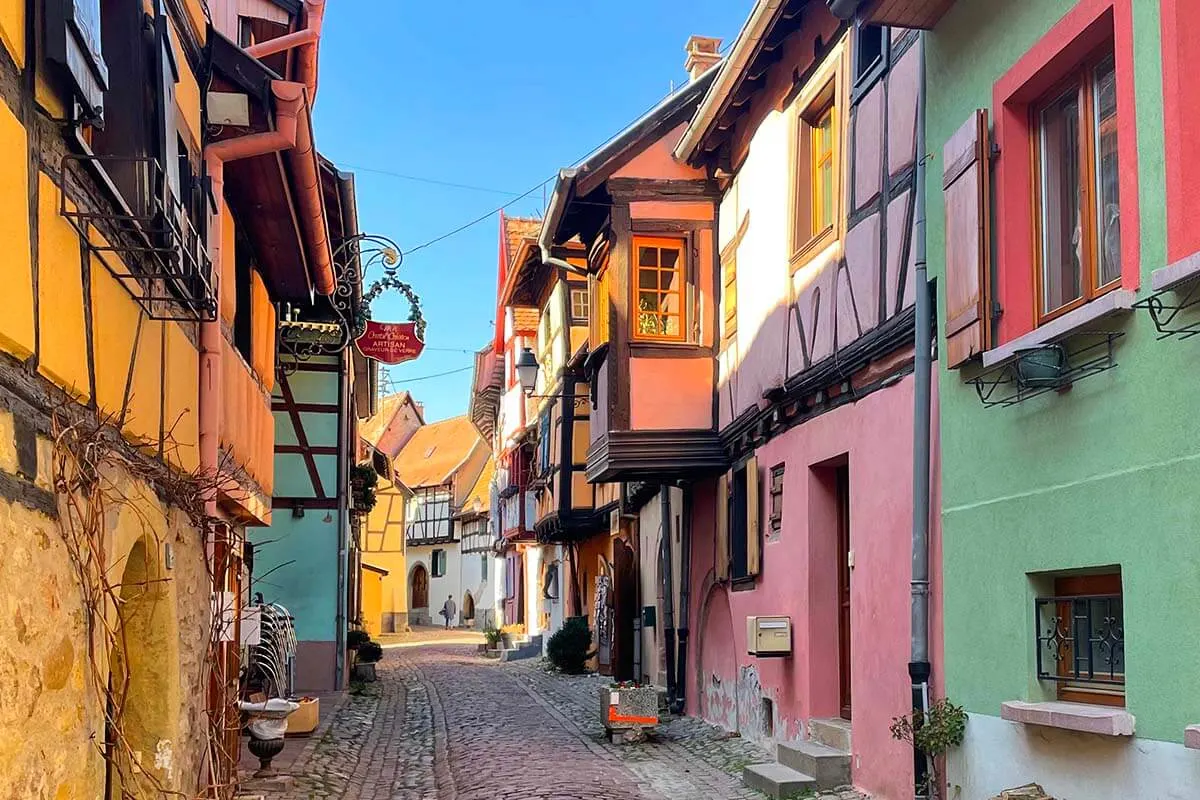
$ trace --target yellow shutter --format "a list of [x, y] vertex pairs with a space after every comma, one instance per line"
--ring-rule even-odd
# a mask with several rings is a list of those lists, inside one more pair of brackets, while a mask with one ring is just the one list
[[747, 575], [756, 576], [761, 573], [761, 535], [759, 523], [760, 517], [760, 500], [758, 467], [756, 457], [751, 457], [746, 464], [746, 503]]
[[718, 581], [724, 581], [729, 579], [730, 556], [728, 516], [730, 476], [726, 473], [718, 478], [716, 490], [717, 496], [717, 502], [715, 574]]

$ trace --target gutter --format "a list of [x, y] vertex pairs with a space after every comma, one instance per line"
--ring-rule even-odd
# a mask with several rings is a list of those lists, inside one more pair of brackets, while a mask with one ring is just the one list
[[[228, 278], [224, 264], [222, 212], [225, 203], [223, 191], [225, 162], [286, 150], [295, 145], [304, 101], [304, 86], [295, 82], [272, 81], [271, 90], [276, 100], [276, 130], [253, 134], [209, 144], [204, 150], [204, 158], [218, 207], [211, 220], [209, 235], [209, 249], [213, 270], [218, 277], [218, 287]], [[219, 467], [219, 441], [222, 422], [221, 415], [222, 335], [219, 316], [200, 325], [200, 378], [198, 412], [200, 470], [216, 477]], [[217, 495], [215, 490], [206, 502], [206, 514], [217, 517]]]
[[663, 623], [666, 664], [666, 683], [668, 708], [674, 710], [678, 703], [676, 675], [675, 629], [674, 616], [674, 591], [675, 587], [671, 540], [671, 510], [670, 487], [665, 485], [660, 490], [660, 528], [661, 534], [659, 554], [662, 563]]
[[711, 127], [720, 108], [742, 74], [777, 14], [788, 0], [759, 0], [744, 25], [728, 56], [721, 63], [720, 70], [680, 140], [673, 151], [673, 156], [682, 163], [688, 163], [696, 153], [701, 141]]
[[673, 711], [677, 714], [683, 715], [686, 706], [687, 666], [687, 648], [689, 636], [690, 586], [691, 566], [691, 517], [693, 505], [692, 483], [685, 483], [682, 487], [683, 497], [681, 519], [681, 570], [680, 593], [679, 624], [677, 629], [678, 651], [676, 666], [676, 705]]
[[539, 232], [538, 243], [543, 264], [564, 269], [571, 273], [587, 275], [587, 267], [582, 270], [578, 267], [552, 255], [552, 250], [555, 234], [560, 226], [570, 197], [574, 194], [575, 182], [580, 170], [576, 168], [561, 169]]

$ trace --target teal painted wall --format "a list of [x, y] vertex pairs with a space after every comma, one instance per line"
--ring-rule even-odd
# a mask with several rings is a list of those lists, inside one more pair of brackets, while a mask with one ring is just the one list
[[[339, 548], [340, 532], [349, 525], [336, 509], [306, 509], [303, 517], [294, 517], [290, 509], [276, 508], [273, 513], [271, 527], [250, 529], [250, 539], [256, 546], [252, 591], [261, 592], [266, 600], [284, 605], [294, 615], [298, 641], [336, 641]], [[302, 456], [293, 454], [276, 454], [275, 459], [275, 497], [315, 497], [312, 482]], [[287, 378], [295, 402], [300, 403], [337, 403], [339, 382], [337, 372], [295, 372]], [[313, 446], [338, 446], [338, 415], [303, 411], [300, 415], [308, 443]], [[338, 458], [332, 455], [319, 455], [314, 458], [325, 494], [331, 498], [337, 496]], [[295, 445], [299, 440], [287, 411], [275, 411], [276, 444]], [[276, 402], [283, 399], [278, 384], [273, 395]], [[337, 364], [336, 359], [324, 358], [312, 362]]]
[[[1049, 393], [1010, 408], [983, 408], [973, 387], [964, 383], [975, 371], [939, 369], [941, 418], [946, 680], [947, 693], [974, 713], [998, 715], [1003, 700], [1052, 698], [1055, 688], [1035, 679], [1033, 601], [1038, 592], [1032, 573], [1116, 564], [1121, 566], [1126, 628], [1127, 708], [1136, 716], [1138, 736], [1179, 742], [1185, 726], [1200, 721], [1200, 647], [1196, 611], [1200, 606], [1200, 426], [1195, 387], [1200, 361], [1200, 341], [1157, 341], [1149, 316], [1140, 311], [1104, 325], [1126, 333], [1117, 350], [1118, 367], [1080, 382], [1065, 394]], [[993, 83], [1075, 4], [1069, 0], [959, 0], [928, 39], [928, 140], [933, 159], [928, 185], [930, 273], [944, 275], [944, 232], [940, 161], [944, 142], [978, 107], [991, 108]], [[1140, 198], [1140, 297], [1149, 293], [1150, 272], [1165, 265], [1165, 202], [1158, 0], [1133, 0]], [[945, 328], [945, 294], [939, 296], [939, 327]]]

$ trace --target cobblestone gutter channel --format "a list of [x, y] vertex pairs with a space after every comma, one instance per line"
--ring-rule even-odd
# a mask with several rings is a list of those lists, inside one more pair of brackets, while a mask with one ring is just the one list
[[[605, 679], [594, 676], [565, 676], [546, 671], [532, 662], [499, 664], [476, 657], [473, 647], [426, 646], [388, 651], [378, 669], [379, 681], [344, 701], [326, 732], [293, 764], [289, 781], [247, 782], [242, 793], [271, 800], [481, 800], [499, 797], [515, 800], [755, 800], [764, 796], [741, 785], [740, 772], [744, 764], [771, 759], [763, 749], [691, 718], [673, 719], [661, 727], [655, 740], [637, 745], [610, 744], [604, 736], [594, 700]], [[821, 800], [859, 800], [856, 793], [821, 794]]]

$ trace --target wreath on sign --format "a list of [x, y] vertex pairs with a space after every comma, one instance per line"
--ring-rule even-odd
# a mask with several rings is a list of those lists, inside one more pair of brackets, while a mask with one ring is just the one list
[[[343, 242], [334, 255], [334, 261], [340, 268], [334, 302], [335, 308], [348, 319], [351, 340], [356, 339], [364, 332], [367, 322], [372, 319], [371, 304], [387, 290], [393, 290], [407, 298], [410, 310], [407, 320], [414, 323], [417, 337], [423, 341], [426, 325], [420, 304], [420, 297], [409, 283], [400, 279], [397, 273], [403, 261], [403, 252], [390, 238], [372, 234], [359, 234]], [[378, 265], [385, 273], [365, 289], [359, 298], [354, 298], [354, 287], [360, 285], [367, 272]]]

